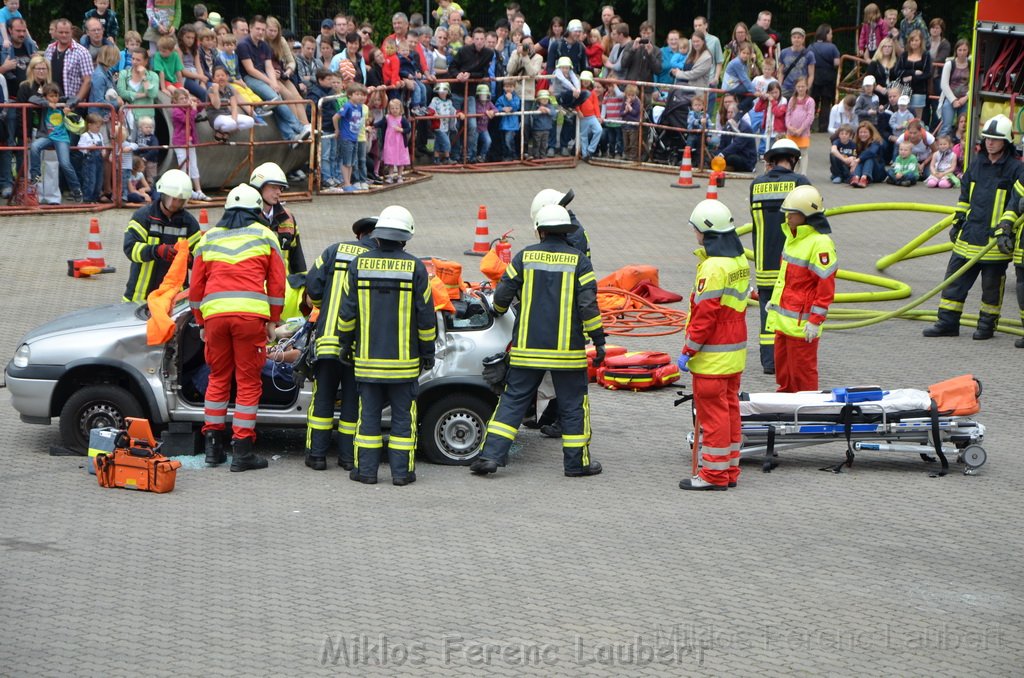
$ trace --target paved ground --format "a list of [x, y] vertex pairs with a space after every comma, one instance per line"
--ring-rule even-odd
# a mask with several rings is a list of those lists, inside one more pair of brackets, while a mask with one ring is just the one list
[[[826, 336], [821, 349], [823, 386], [866, 383], [919, 387], [967, 371], [981, 377], [989, 462], [978, 476], [934, 479], [916, 455], [861, 454], [852, 471], [836, 476], [817, 469], [843, 457], [839, 443], [790, 454], [770, 476], [747, 464], [738, 490], [694, 497], [676, 489], [689, 464], [683, 443], [690, 426], [668, 390], [644, 394], [593, 392], [593, 453], [607, 471], [591, 480], [562, 478], [558, 445], [525, 430], [516, 462], [488, 480], [473, 478], [464, 468], [419, 467], [420, 482], [409, 488], [356, 486], [337, 469], [315, 475], [303, 466], [294, 434], [264, 434], [260, 449], [271, 455], [291, 448], [264, 473], [229, 474], [226, 469], [180, 471], [176, 492], [163, 496], [99, 490], [76, 458], [47, 456], [58, 429], [22, 424], [0, 389], [0, 675], [327, 675], [335, 673], [541, 675], [1018, 675], [1024, 658], [1020, 476], [1020, 352], [1005, 335], [981, 344], [968, 338], [923, 341], [919, 322], [895, 322]], [[454, 256], [472, 269], [478, 261], [458, 254], [471, 244], [477, 204], [488, 205], [492, 234], [515, 226], [518, 246], [531, 239], [527, 204], [541, 186], [575, 187], [577, 211], [588, 227], [600, 275], [630, 262], [655, 264], [667, 288], [688, 291], [694, 269], [688, 211], [701, 194], [668, 189], [670, 176], [583, 166], [575, 170], [448, 176], [380, 196], [348, 196], [295, 205], [309, 257], [347, 232], [349, 222], [397, 200], [411, 207], [418, 224], [412, 251]], [[119, 298], [128, 268], [117, 247], [127, 211], [101, 215], [103, 240], [119, 274], [82, 281], [65, 277], [65, 258], [83, 255], [87, 218], [10, 218], [0, 223], [7, 246], [0, 268], [8, 292], [0, 358], [6, 363], [25, 330], [62, 312]], [[835, 219], [841, 265], [861, 272], [934, 221], [930, 215], [892, 212]], [[822, 183], [828, 204], [897, 200], [954, 204], [951, 191], [875, 187], [862, 191], [825, 184], [824, 139], [815, 138], [813, 179]], [[938, 281], [946, 259], [937, 257], [902, 263], [891, 271], [921, 293]], [[721, 190], [723, 200], [745, 217], [746, 182], [734, 181]], [[679, 335], [653, 340], [625, 339], [626, 346], [678, 351]], [[770, 390], [770, 379], [751, 368], [743, 383], [747, 390]]]

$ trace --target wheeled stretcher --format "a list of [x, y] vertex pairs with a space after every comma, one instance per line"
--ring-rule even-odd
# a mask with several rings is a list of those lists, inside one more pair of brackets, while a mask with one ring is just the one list
[[927, 391], [912, 389], [885, 391], [881, 399], [856, 402], [838, 402], [833, 392], [767, 393], [741, 394], [742, 443], [741, 458], [762, 457], [763, 472], [769, 472], [777, 465], [775, 459], [780, 451], [844, 441], [847, 447], [845, 461], [825, 469], [837, 473], [852, 465], [856, 451], [904, 452], [917, 453], [927, 462], [934, 462], [933, 452], [941, 464], [940, 477], [949, 471], [948, 457], [953, 457], [964, 466], [964, 475], [974, 474], [985, 463], [987, 454], [981, 445], [986, 427], [968, 415], [958, 415], [942, 411]]

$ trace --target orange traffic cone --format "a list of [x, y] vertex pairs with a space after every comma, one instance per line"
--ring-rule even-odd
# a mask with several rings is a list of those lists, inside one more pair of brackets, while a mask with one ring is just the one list
[[679, 171], [677, 183], [671, 185], [672, 187], [690, 189], [700, 187], [693, 182], [691, 148], [686, 145], [684, 152]]
[[490, 244], [489, 231], [487, 223], [487, 213], [486, 206], [480, 204], [478, 212], [474, 243], [472, 249], [464, 252], [465, 255], [479, 256], [483, 256], [487, 254], [490, 248]]
[[708, 188], [706, 194], [706, 199], [711, 200], [718, 200], [717, 179], [716, 173], [712, 173], [709, 178]]
[[209, 228], [209, 221], [208, 214], [206, 208], [201, 208], [198, 221], [202, 232], [206, 232]]
[[100, 230], [97, 218], [91, 218], [90, 222], [89, 233], [87, 258], [91, 265], [102, 268], [106, 267], [102, 244], [100, 238]]

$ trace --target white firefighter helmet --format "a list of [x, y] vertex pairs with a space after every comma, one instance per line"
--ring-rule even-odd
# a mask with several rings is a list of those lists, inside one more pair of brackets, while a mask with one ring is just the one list
[[229, 192], [224, 205], [225, 210], [236, 209], [257, 210], [262, 208], [262, 198], [258, 190], [248, 184], [240, 184]]
[[413, 216], [406, 208], [398, 205], [391, 205], [383, 209], [379, 215], [374, 229], [371, 233], [371, 237], [403, 242], [410, 240], [414, 236], [415, 226]]
[[567, 210], [562, 206], [554, 203], [541, 206], [536, 214], [534, 221], [534, 227], [537, 232], [560, 233], [566, 233], [573, 229], [570, 216]]
[[812, 186], [804, 185], [795, 188], [788, 194], [780, 208], [783, 212], [799, 212], [805, 216], [810, 216], [814, 214], [821, 214], [824, 210], [823, 198], [818, 190]]
[[254, 169], [251, 174], [249, 180], [250, 185], [259, 190], [266, 184], [277, 185], [286, 188], [288, 187], [288, 180], [283, 170], [276, 163], [270, 162], [265, 162]]
[[795, 142], [787, 138], [783, 138], [774, 142], [771, 147], [764, 155], [765, 162], [770, 163], [774, 163], [777, 158], [783, 156], [792, 156], [794, 163], [801, 158], [801, 151]]
[[1002, 139], [1011, 144], [1013, 143], [1012, 134], [1012, 124], [1009, 118], [1002, 114], [997, 114], [984, 123], [981, 133], [981, 136], [985, 138]]
[[717, 199], [705, 199], [697, 204], [690, 215], [689, 222], [694, 228], [703, 233], [727, 233], [735, 231], [734, 219], [728, 207]]
[[156, 190], [160, 195], [185, 200], [189, 200], [193, 193], [193, 188], [191, 179], [186, 173], [179, 169], [170, 169], [161, 176], [156, 183]]
[[546, 188], [540, 191], [535, 195], [530, 208], [531, 221], [535, 221], [539, 210], [546, 205], [559, 205], [564, 206], [571, 202], [571, 197], [566, 200], [568, 193], [559, 191], [555, 189]]

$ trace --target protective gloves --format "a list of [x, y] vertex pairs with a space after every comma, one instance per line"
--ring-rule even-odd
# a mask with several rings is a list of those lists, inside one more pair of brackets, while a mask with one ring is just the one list
[[421, 358], [420, 364], [422, 371], [430, 371], [434, 368], [435, 364], [435, 356], [425, 356]]
[[603, 363], [605, 359], [606, 355], [605, 345], [595, 346], [595, 355], [593, 361], [593, 366], [595, 369], [600, 367]]
[[805, 338], [808, 343], [812, 342], [819, 337], [820, 333], [820, 326], [812, 323], [806, 323], [804, 327], [804, 332]]
[[687, 365], [691, 357], [691, 356], [682, 352], [677, 360], [677, 365], [680, 370], [684, 372], [689, 372]]
[[164, 244], [160, 244], [156, 246], [154, 251], [155, 257], [171, 263], [174, 259], [176, 254], [174, 245]]
[[997, 246], [1000, 252], [1006, 255], [1012, 255], [1015, 246], [1012, 228], [1012, 224], [1006, 221], [1000, 223], [996, 237]]
[[966, 217], [966, 212], [956, 212], [949, 232], [949, 237], [951, 242], [955, 243], [959, 234], [963, 227]]
[[354, 365], [353, 347], [352, 344], [341, 344], [339, 350], [339, 361], [342, 364], [350, 367]]

